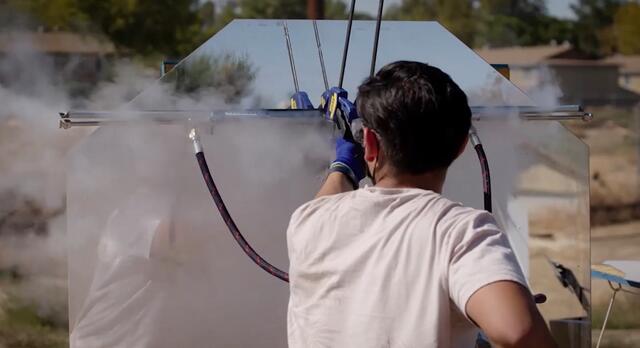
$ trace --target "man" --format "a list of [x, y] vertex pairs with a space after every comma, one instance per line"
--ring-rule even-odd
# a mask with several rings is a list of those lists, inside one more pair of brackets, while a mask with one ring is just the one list
[[[363, 148], [345, 139], [338, 139], [336, 150], [337, 158], [316, 198], [297, 209], [292, 216], [287, 235], [290, 261], [290, 299], [288, 311], [288, 334], [290, 347], [473, 347], [479, 327], [496, 347], [553, 347], [554, 343], [533, 301], [520, 268], [505, 234], [499, 230], [491, 214], [454, 203], [440, 195], [448, 168], [466, 146], [471, 116], [465, 93], [441, 70], [422, 63], [400, 61], [386, 66], [359, 87], [357, 110], [363, 125]], [[354, 190], [366, 170], [375, 186]]]

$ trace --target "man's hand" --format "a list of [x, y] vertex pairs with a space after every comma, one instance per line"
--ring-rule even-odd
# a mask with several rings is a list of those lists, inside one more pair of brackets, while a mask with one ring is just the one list
[[[363, 150], [361, 145], [354, 141], [350, 132], [345, 132], [344, 136], [336, 138], [336, 158], [331, 164], [329, 168], [330, 173], [316, 197], [340, 193], [355, 189], [358, 187], [360, 181], [364, 178], [365, 174], [364, 167]], [[345, 131], [350, 126], [343, 121], [350, 122], [358, 118], [355, 106], [347, 98], [347, 92], [339, 88], [335, 87], [323, 93], [321, 106], [324, 110], [327, 118], [335, 122]]]
[[326, 118], [337, 122], [337, 118], [341, 112], [349, 123], [358, 118], [355, 106], [348, 98], [348, 91], [338, 87], [333, 87], [322, 94], [320, 108], [324, 110]]
[[520, 284], [509, 281], [500, 281], [484, 286], [472, 295], [468, 301], [466, 307], [467, 314], [484, 332], [495, 347], [537, 347], [542, 348], [557, 347], [543, 319], [537, 309], [530, 292]]
[[340, 137], [336, 139], [336, 158], [331, 164], [329, 168], [330, 173], [325, 182], [316, 196], [317, 197], [345, 192], [350, 190], [357, 189], [359, 183], [364, 177], [364, 164], [362, 147], [358, 144]]

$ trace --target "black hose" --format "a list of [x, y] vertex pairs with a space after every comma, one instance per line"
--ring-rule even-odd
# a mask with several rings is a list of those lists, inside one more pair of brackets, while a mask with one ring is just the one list
[[204, 180], [209, 190], [215, 204], [229, 230], [233, 237], [244, 251], [257, 265], [268, 273], [286, 282], [289, 282], [289, 277], [288, 273], [283, 271], [272, 265], [259, 255], [250, 245], [241, 233], [230, 214], [217, 188], [212, 176], [203, 152], [199, 151], [195, 155], [199, 165]]
[[486, 154], [481, 143], [477, 143], [474, 147], [478, 157], [480, 164], [482, 173], [483, 183], [484, 209], [489, 212], [492, 212], [492, 205], [491, 182], [490, 171], [488, 162]]

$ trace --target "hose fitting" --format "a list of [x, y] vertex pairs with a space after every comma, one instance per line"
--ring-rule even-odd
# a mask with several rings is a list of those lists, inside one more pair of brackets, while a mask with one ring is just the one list
[[198, 134], [196, 128], [192, 128], [190, 131], [188, 136], [190, 140], [192, 140], [194, 152], [196, 154], [204, 151]]
[[474, 126], [472, 125], [471, 124], [469, 131], [469, 138], [471, 142], [472, 146], [474, 146], [474, 147], [480, 144], [481, 144], [480, 138], [478, 137], [477, 132]]

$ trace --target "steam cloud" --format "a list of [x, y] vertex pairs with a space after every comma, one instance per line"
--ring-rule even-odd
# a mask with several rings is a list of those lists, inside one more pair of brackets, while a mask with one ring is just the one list
[[73, 107], [81, 107], [102, 109], [114, 107], [130, 99], [142, 86], [152, 80], [149, 72], [125, 60], [116, 65], [113, 82], [104, 82], [85, 96], [74, 96], [70, 83], [63, 78], [65, 72], [72, 71], [82, 62], [78, 59], [72, 59], [63, 66], [54, 64], [54, 59], [35, 50], [31, 43], [16, 40], [0, 59], [0, 166], [0, 271], [12, 273], [22, 278], [16, 291], [23, 300], [37, 304], [41, 313], [65, 324], [67, 314], [65, 212], [67, 154], [72, 147], [80, 142], [92, 130], [77, 128], [66, 131], [58, 129], [58, 112], [68, 110]]
[[[201, 180], [182, 126], [112, 127], [101, 129], [74, 151], [66, 173], [68, 152], [92, 131], [80, 128], [64, 131], [57, 129], [57, 112], [77, 108], [99, 110], [112, 109], [124, 104], [154, 78], [131, 63], [117, 64], [115, 82], [103, 84], [87, 96], [78, 99], [66, 92], [66, 81], [60, 79], [57, 68], [23, 42], [0, 62], [0, 72], [11, 76], [0, 90], [0, 211], [0, 268], [15, 267], [28, 279], [21, 294], [38, 303], [43, 312], [67, 313], [66, 274], [71, 276], [70, 328], [83, 328], [72, 340], [79, 346], [92, 346], [96, 339], [118, 346], [118, 339], [139, 335], [136, 346], [198, 345], [215, 336], [217, 345], [229, 347], [254, 346], [256, 337], [284, 345], [284, 318], [288, 293], [286, 285], [261, 272], [237, 249], [213, 206]], [[315, 193], [332, 148], [318, 127], [284, 122], [246, 122], [238, 121], [202, 128], [203, 140], [213, 173], [234, 217], [254, 247], [276, 265], [286, 269], [286, 244], [284, 236], [288, 214]], [[518, 124], [487, 124], [477, 125], [489, 152], [489, 160], [506, 165], [493, 172], [496, 201], [507, 202], [521, 170], [530, 165], [517, 149], [503, 146], [502, 135], [527, 131]], [[447, 194], [462, 201], [469, 196], [481, 199], [480, 171], [469, 181], [467, 168], [476, 168], [476, 157], [469, 149], [451, 171]], [[207, 109], [225, 99], [196, 100], [184, 97], [171, 101], [177, 109]], [[132, 321], [138, 314], [146, 335], [126, 325], [109, 335], [104, 335], [128, 309]], [[161, 86], [151, 90], [150, 100], [166, 101], [168, 91]], [[107, 308], [109, 304], [135, 298], [141, 296], [132, 308]], [[31, 225], [10, 220], [22, 212], [25, 221], [41, 221]], [[544, 106], [554, 103], [552, 93], [542, 92]], [[65, 213], [74, 215], [65, 239]], [[506, 203], [499, 203], [498, 214], [509, 215]], [[66, 192], [70, 194], [70, 210], [65, 212]], [[123, 268], [114, 261], [130, 262], [130, 268]], [[126, 278], [119, 278], [118, 271], [128, 271]], [[233, 323], [250, 323], [243, 328]]]
[[[195, 163], [183, 126], [110, 127], [98, 130], [88, 142], [87, 137], [95, 129], [85, 128], [58, 129], [58, 112], [73, 109], [102, 110], [116, 109], [130, 100], [143, 88], [153, 84], [156, 75], [126, 61], [116, 62], [113, 82], [105, 82], [80, 98], [70, 91], [69, 81], [60, 77], [60, 72], [72, 70], [79, 61], [71, 61], [63, 67], [56, 66], [27, 43], [17, 43], [0, 62], [3, 79], [0, 88], [0, 155], [0, 270], [15, 270], [22, 279], [16, 292], [22, 299], [37, 305], [39, 312], [63, 325], [69, 320], [70, 329], [81, 328], [71, 339], [72, 346], [90, 346], [97, 340], [118, 346], [118, 340], [140, 334], [139, 344], [159, 347], [190, 342], [201, 346], [205, 335], [209, 340], [213, 326], [220, 344], [246, 346], [253, 338], [239, 339], [243, 335], [233, 323], [253, 317], [256, 334], [282, 343], [287, 296], [286, 285], [263, 274], [238, 249], [214, 209]], [[288, 216], [298, 205], [313, 196], [331, 156], [330, 132], [303, 122], [246, 122], [239, 120], [201, 128], [201, 133], [214, 175], [234, 216], [254, 246], [278, 267], [287, 268], [285, 233]], [[150, 289], [137, 308], [147, 315], [143, 332], [113, 332], [110, 320], [93, 323], [95, 311], [102, 318], [137, 320], [134, 313], [100, 312], [130, 290], [113, 272], [121, 272], [142, 277], [140, 286]], [[198, 109], [223, 108], [228, 96], [175, 97], [168, 86], [156, 85], [147, 91], [146, 100], [160, 100], [179, 109]], [[151, 234], [152, 246], [129, 238]], [[261, 292], [246, 286], [247, 279], [257, 279]], [[264, 214], [264, 202], [275, 201], [268, 216]], [[265, 302], [263, 292], [280, 294]], [[274, 315], [280, 318], [267, 325], [259, 325]], [[158, 221], [157, 229], [146, 230], [150, 221]], [[261, 101], [257, 97], [245, 102], [249, 107]], [[122, 262], [133, 262], [133, 268], [119, 268]], [[175, 331], [158, 332], [164, 326], [173, 326]], [[73, 217], [67, 227], [67, 214]], [[234, 293], [231, 297], [214, 295]], [[179, 283], [165, 283], [168, 278]], [[101, 297], [107, 289], [109, 298]], [[239, 92], [227, 88], [234, 96]]]

